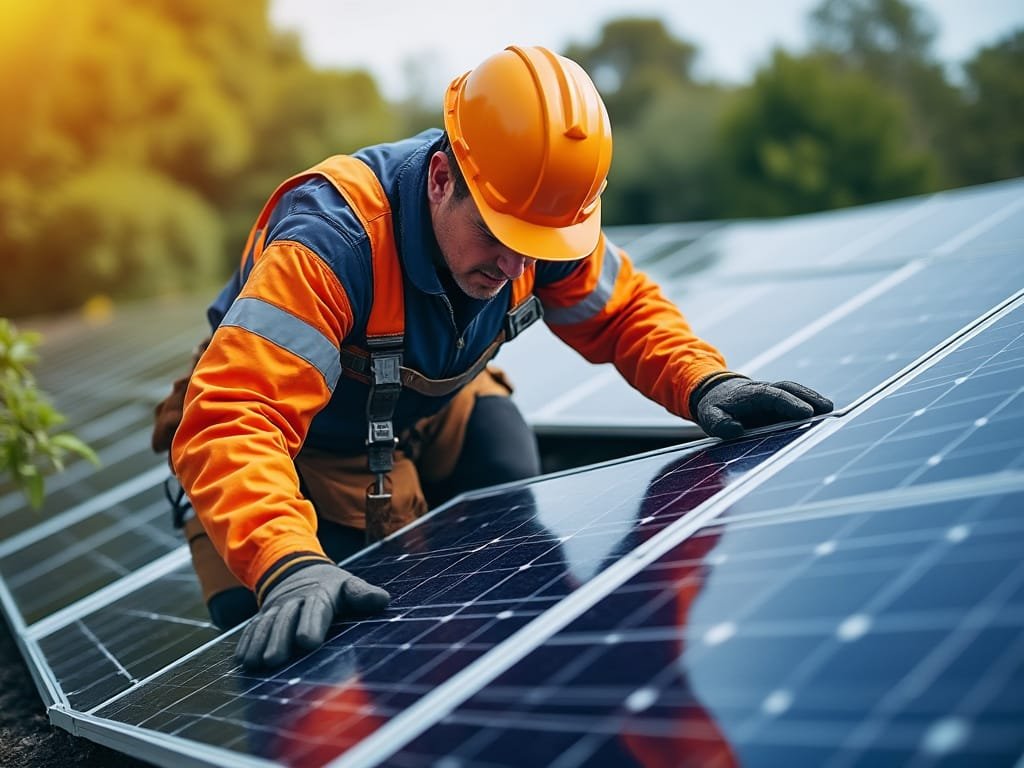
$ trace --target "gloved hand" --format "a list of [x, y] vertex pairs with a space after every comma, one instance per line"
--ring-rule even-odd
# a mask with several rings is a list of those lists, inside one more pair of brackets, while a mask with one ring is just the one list
[[830, 412], [833, 408], [833, 403], [813, 390], [791, 381], [771, 383], [753, 381], [745, 377], [737, 376], [718, 380], [698, 396], [693, 414], [699, 426], [709, 435], [726, 439], [739, 437], [745, 430], [785, 421], [804, 419]]
[[269, 591], [259, 612], [244, 629], [236, 647], [235, 659], [247, 668], [279, 666], [298, 652], [307, 652], [321, 645], [335, 616], [380, 612], [387, 606], [391, 596], [385, 591], [336, 566], [325, 563], [307, 566], [285, 577]]

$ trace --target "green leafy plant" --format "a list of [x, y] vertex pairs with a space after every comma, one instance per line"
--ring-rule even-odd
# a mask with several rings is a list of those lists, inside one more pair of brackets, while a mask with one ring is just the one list
[[37, 360], [36, 349], [41, 339], [39, 334], [20, 331], [6, 319], [0, 317], [0, 475], [9, 474], [33, 507], [39, 508], [45, 495], [44, 478], [46, 470], [63, 471], [65, 458], [70, 454], [83, 457], [95, 464], [99, 463], [98, 456], [83, 442], [69, 432], [53, 432], [65, 420], [38, 388], [30, 368]]

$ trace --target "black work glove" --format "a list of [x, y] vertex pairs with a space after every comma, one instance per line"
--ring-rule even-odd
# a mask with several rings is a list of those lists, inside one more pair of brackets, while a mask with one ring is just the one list
[[299, 652], [308, 652], [322, 645], [334, 617], [344, 615], [377, 613], [387, 606], [391, 596], [385, 591], [334, 565], [324, 563], [307, 566], [285, 577], [271, 588], [258, 613], [244, 629], [236, 647], [235, 659], [247, 668], [279, 666]]
[[772, 383], [753, 381], [741, 375], [716, 380], [703, 392], [698, 392], [698, 398], [692, 411], [699, 426], [709, 435], [726, 439], [739, 437], [745, 430], [786, 421], [799, 420], [831, 412], [834, 403], [813, 390], [791, 381]]

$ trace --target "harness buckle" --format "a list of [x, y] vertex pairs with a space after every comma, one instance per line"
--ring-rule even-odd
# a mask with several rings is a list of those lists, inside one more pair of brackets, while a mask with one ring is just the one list
[[506, 341], [513, 339], [531, 325], [543, 317], [543, 311], [541, 303], [536, 295], [530, 295], [527, 299], [506, 313], [504, 325]]
[[401, 373], [402, 350], [392, 350], [370, 352], [370, 388], [366, 406], [368, 426], [366, 443], [368, 456], [368, 469], [377, 476], [376, 491], [378, 496], [384, 496], [384, 475], [392, 470], [394, 461], [393, 454], [397, 441], [392, 419], [397, 402], [402, 390]]

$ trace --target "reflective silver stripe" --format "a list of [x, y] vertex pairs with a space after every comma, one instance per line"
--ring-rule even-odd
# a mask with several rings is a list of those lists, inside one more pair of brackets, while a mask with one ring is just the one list
[[330, 391], [333, 392], [341, 374], [341, 366], [339, 350], [324, 334], [299, 318], [269, 303], [257, 298], [239, 298], [232, 305], [220, 325], [239, 327], [262, 337], [308, 362], [321, 372]]
[[544, 318], [547, 323], [557, 325], [583, 322], [593, 317], [603, 310], [612, 295], [621, 265], [621, 257], [618, 249], [606, 239], [601, 274], [593, 290], [585, 298], [573, 305], [566, 307], [554, 307], [544, 304]]

